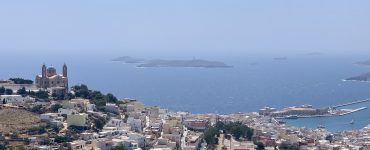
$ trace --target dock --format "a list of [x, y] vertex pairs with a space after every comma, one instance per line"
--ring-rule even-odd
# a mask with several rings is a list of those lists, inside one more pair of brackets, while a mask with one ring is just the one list
[[370, 101], [370, 99], [366, 99], [364, 100], [360, 100], [356, 101], [343, 104], [332, 106], [332, 108], [336, 108], [341, 107], [352, 105], [361, 103], [368, 102]]
[[362, 108], [358, 108], [345, 113], [339, 114], [338, 115], [338, 116], [342, 116], [346, 115], [360, 111], [367, 109], [367, 107], [360, 107]]

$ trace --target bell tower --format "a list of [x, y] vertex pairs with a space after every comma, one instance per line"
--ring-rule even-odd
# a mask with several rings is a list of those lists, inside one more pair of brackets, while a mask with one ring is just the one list
[[42, 78], [46, 78], [46, 74], [48, 74], [46, 72], [46, 68], [45, 64], [43, 64], [42, 69]]
[[67, 65], [65, 63], [63, 66], [63, 76], [66, 77], [68, 76], [67, 67]]

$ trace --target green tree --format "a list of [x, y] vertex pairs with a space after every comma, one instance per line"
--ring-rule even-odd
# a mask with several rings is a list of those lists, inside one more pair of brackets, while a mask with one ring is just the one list
[[1, 95], [5, 94], [5, 90], [6, 90], [3, 86], [1, 87], [0, 88], [0, 95]]
[[5, 89], [5, 95], [12, 95], [13, 94], [13, 90], [11, 89]]
[[207, 129], [204, 134], [204, 138], [208, 145], [209, 144], [212, 148], [216, 143], [217, 145], [217, 141], [216, 136], [219, 132], [219, 130], [218, 129], [214, 127], [211, 127]]
[[117, 99], [113, 94], [109, 93], [107, 94], [106, 95], [106, 101], [109, 103], [116, 103], [119, 101]]
[[27, 95], [27, 91], [26, 91], [25, 87], [23, 87], [17, 91], [17, 94], [24, 96], [23, 97]]
[[7, 149], [5, 145], [1, 144], [0, 145], [0, 150], [6, 150]]
[[257, 147], [256, 150], [265, 150], [265, 146], [262, 142], [258, 142], [256, 143]]
[[293, 144], [286, 142], [282, 142], [279, 146], [279, 150], [299, 150], [299, 145], [297, 144]]
[[15, 84], [33, 84], [33, 81], [31, 80], [20, 78], [10, 78], [9, 80], [13, 81]]
[[63, 107], [61, 106], [63, 105], [56, 103], [58, 104], [53, 104], [50, 108], [51, 111], [54, 112], [58, 112], [58, 109]]
[[35, 97], [36, 97], [40, 99], [48, 99], [49, 95], [49, 92], [48, 91], [40, 90], [35, 93]]
[[116, 146], [111, 150], [125, 150], [125, 148], [123, 144], [118, 144], [120, 145]]
[[91, 92], [85, 84], [80, 84], [82, 85], [77, 85], [72, 87], [72, 89], [75, 93], [76, 98], [77, 97], [80, 97], [88, 99], [90, 98], [90, 94]]
[[44, 113], [44, 111], [42, 105], [37, 105], [33, 107], [32, 107], [30, 111], [36, 113], [41, 113], [39, 114]]
[[93, 121], [94, 125], [97, 130], [99, 130], [103, 129], [104, 125], [107, 123], [107, 119], [106, 119], [103, 117], [96, 117], [98, 118], [94, 118]]

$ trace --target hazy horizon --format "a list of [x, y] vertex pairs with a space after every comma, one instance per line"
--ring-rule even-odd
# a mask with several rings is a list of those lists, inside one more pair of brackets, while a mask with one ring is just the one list
[[335, 0], [322, 1], [318, 0], [306, 1], [215, 1], [147, 1], [143, 3], [136, 1], [116, 1], [14, 1], [0, 2], [0, 16], [1, 20], [0, 29], [0, 51], [15, 53], [43, 53], [54, 54], [71, 53], [97, 55], [105, 54], [110, 55], [132, 55], [140, 57], [142, 53], [160, 55], [187, 55], [191, 56], [206, 55], [238, 55], [242, 53], [277, 53], [288, 53], [303, 54], [312, 52], [331, 53], [368, 53], [370, 46], [369, 42], [370, 36], [370, 1], [362, 0], [355, 1]]

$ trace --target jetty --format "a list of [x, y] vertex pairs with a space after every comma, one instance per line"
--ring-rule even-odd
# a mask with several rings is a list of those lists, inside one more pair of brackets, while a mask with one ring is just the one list
[[332, 108], [336, 108], [341, 107], [352, 105], [361, 103], [368, 102], [370, 101], [370, 99], [366, 99], [364, 100], [360, 100], [347, 103], [338, 105], [332, 106]]

